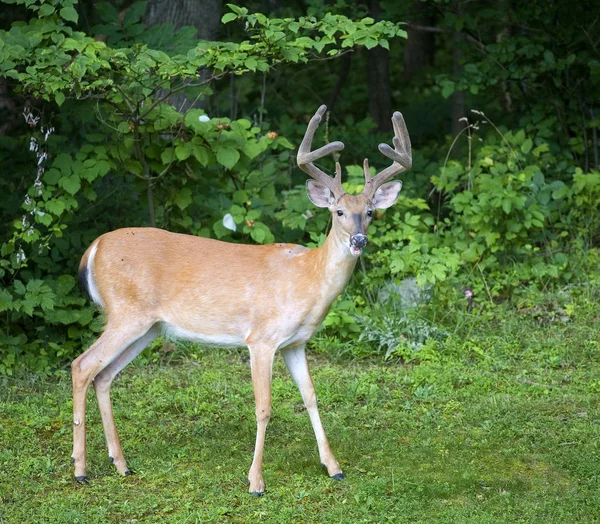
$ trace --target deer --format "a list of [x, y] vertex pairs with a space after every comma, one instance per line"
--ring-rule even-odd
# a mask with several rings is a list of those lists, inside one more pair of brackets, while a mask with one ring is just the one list
[[312, 140], [327, 109], [323, 104], [310, 120], [297, 154], [297, 165], [310, 177], [306, 183], [309, 198], [315, 206], [328, 209], [332, 216], [332, 226], [323, 245], [313, 248], [281, 243], [258, 245], [237, 244], [150, 228], [123, 228], [104, 234], [93, 242], [82, 257], [79, 269], [80, 282], [93, 302], [105, 310], [105, 330], [92, 345], [72, 362], [73, 404], [73, 451], [71, 459], [77, 482], [87, 484], [85, 411], [87, 391], [92, 384], [97, 398], [110, 461], [121, 475], [130, 475], [115, 424], [109, 392], [113, 380], [148, 344], [161, 335], [189, 340], [211, 346], [245, 346], [249, 349], [257, 429], [253, 459], [248, 474], [249, 492], [256, 497], [264, 494], [263, 457], [266, 429], [271, 415], [271, 379], [275, 354], [280, 351], [291, 376], [299, 390], [315, 434], [320, 460], [331, 479], [342, 480], [345, 476], [331, 449], [320, 418], [315, 390], [309, 371], [305, 347], [348, 282], [368, 239], [367, 232], [374, 210], [390, 208], [398, 198], [403, 182], [390, 178], [412, 167], [411, 141], [401, 112], [393, 113], [393, 148], [386, 144], [379, 144], [379, 151], [393, 162], [373, 177], [370, 173], [368, 159], [364, 160], [364, 191], [356, 195], [346, 193], [342, 186], [342, 171], [339, 161], [335, 165], [335, 176], [331, 177], [315, 165], [315, 161], [343, 149], [343, 142], [332, 142], [312, 151]]

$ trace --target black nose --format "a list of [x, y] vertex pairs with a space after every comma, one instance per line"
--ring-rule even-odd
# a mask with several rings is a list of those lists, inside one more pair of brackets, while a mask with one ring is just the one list
[[362, 249], [366, 246], [368, 240], [366, 235], [361, 233], [357, 233], [359, 234], [355, 234], [350, 237], [350, 244], [355, 247]]

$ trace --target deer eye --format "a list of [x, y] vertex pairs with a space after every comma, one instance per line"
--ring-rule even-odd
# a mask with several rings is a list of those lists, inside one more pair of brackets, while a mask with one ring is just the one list
[[337, 215], [339, 216], [343, 216], [344, 212], [343, 214], [343, 210], [337, 210]]
[[373, 212], [371, 211], [373, 210], [367, 210], [367, 215], [368, 217], [372, 217]]

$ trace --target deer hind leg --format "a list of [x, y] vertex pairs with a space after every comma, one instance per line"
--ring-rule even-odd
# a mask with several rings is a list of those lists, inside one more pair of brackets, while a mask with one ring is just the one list
[[103, 426], [108, 450], [109, 459], [114, 465], [118, 472], [124, 475], [129, 475], [133, 473], [128, 467], [124, 457], [118, 433], [116, 427], [110, 397], [110, 390], [113, 380], [118, 374], [123, 369], [132, 361], [160, 334], [160, 330], [156, 327], [152, 327], [148, 332], [132, 343], [114, 360], [96, 376], [93, 382]]
[[265, 485], [262, 474], [262, 463], [266, 429], [270, 418], [271, 406], [271, 389], [272, 369], [275, 352], [275, 348], [265, 346], [249, 345], [251, 361], [251, 370], [254, 393], [257, 424], [257, 433], [253, 461], [248, 475], [249, 491], [254, 496], [264, 495]]
[[304, 345], [285, 348], [282, 352], [286, 365], [301, 394], [305, 406], [308, 412], [317, 442], [321, 462], [327, 470], [329, 476], [337, 480], [342, 480], [345, 476], [340, 467], [332, 452], [321, 421], [317, 404], [317, 399], [313, 383], [309, 373], [308, 363], [306, 357]]
[[75, 466], [75, 477], [79, 482], [87, 483], [86, 464], [86, 434], [85, 425], [86, 395], [90, 385], [94, 379], [102, 370], [108, 366], [131, 344], [146, 334], [152, 323], [131, 325], [118, 325], [109, 321], [109, 323], [100, 337], [89, 349], [72, 362], [73, 396], [73, 453], [71, 459]]

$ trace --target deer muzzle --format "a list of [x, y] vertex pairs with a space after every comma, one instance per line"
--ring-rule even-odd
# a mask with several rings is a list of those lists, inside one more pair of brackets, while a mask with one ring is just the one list
[[350, 236], [350, 248], [352, 255], [356, 256], [360, 255], [362, 250], [367, 244], [368, 239], [366, 235], [362, 233], [358, 233]]

